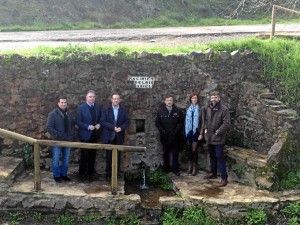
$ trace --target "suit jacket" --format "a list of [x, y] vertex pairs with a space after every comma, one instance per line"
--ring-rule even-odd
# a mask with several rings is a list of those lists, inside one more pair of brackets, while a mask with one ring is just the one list
[[100, 107], [96, 104], [94, 104], [95, 108], [96, 120], [95, 124], [94, 124], [92, 116], [90, 112], [90, 109], [88, 104], [86, 103], [84, 103], [80, 105], [77, 110], [75, 122], [79, 127], [79, 139], [82, 141], [88, 141], [91, 137], [93, 131], [89, 130], [88, 129], [89, 125], [93, 125], [100, 124], [101, 112]]
[[[115, 121], [113, 109], [111, 105], [110, 106], [105, 108], [102, 113], [100, 122], [102, 129], [102, 142], [105, 144], [109, 143], [114, 135], [116, 135], [117, 144], [123, 144], [125, 139], [125, 131], [129, 124], [129, 121], [128, 114], [125, 108], [120, 105], [119, 106], [117, 121]], [[121, 132], [117, 133], [115, 133], [114, 129], [115, 127], [119, 127], [121, 128]]]

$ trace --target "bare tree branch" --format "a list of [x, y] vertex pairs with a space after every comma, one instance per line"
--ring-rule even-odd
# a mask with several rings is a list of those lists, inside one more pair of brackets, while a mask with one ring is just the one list
[[[242, 13], [249, 13], [253, 12], [254, 13], [260, 10], [267, 10], [267, 11], [271, 10], [272, 7], [275, 3], [275, 5], [279, 5], [290, 9], [294, 9], [295, 10], [298, 6], [299, 8], [299, 0], [240, 0], [236, 1], [235, 5], [231, 5], [226, 8], [225, 11], [228, 11], [231, 7], [230, 14], [224, 17], [230, 19], [234, 18], [238, 18]], [[233, 11], [232, 9], [233, 6]]]

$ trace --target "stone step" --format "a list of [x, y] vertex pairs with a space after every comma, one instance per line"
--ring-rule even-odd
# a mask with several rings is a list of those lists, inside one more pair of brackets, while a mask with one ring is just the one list
[[271, 192], [266, 190], [258, 190], [257, 188], [241, 184], [229, 178], [229, 184], [225, 187], [219, 187], [221, 178], [209, 180], [204, 180], [203, 178], [206, 173], [201, 171], [195, 176], [190, 176], [185, 173], [178, 177], [172, 174], [168, 175], [173, 183], [173, 187], [176, 191], [178, 195], [171, 197], [160, 197], [160, 202], [163, 207], [174, 207], [184, 209], [191, 207], [198, 207], [205, 206], [211, 215], [217, 218], [223, 217], [232, 218], [240, 218], [246, 215], [250, 207], [259, 208], [264, 210], [268, 213], [274, 215], [278, 214], [281, 208], [285, 206], [291, 202], [295, 202], [300, 200], [299, 190], [297, 191]]
[[125, 185], [124, 179], [118, 179], [116, 196], [111, 194], [111, 180], [105, 178], [105, 174], [97, 175], [93, 182], [80, 182], [78, 175], [78, 165], [76, 166], [77, 170], [68, 174], [72, 181], [57, 183], [55, 182], [51, 171], [41, 171], [41, 186], [42, 190], [38, 192], [34, 191], [34, 170], [26, 170], [19, 176], [15, 179], [12, 185], [6, 193], [0, 194], [0, 206], [2, 210], [8, 210], [13, 209], [17, 211], [43, 211], [49, 213], [54, 213], [69, 212], [76, 213], [81, 215], [93, 213], [99, 213], [104, 216], [117, 215], [115, 216], [130, 214], [139, 213], [141, 202], [140, 196], [136, 194], [125, 195], [124, 185]]
[[287, 106], [285, 105], [270, 105], [272, 106], [268, 106], [274, 111], [278, 111], [282, 110], [287, 109]]
[[[96, 181], [83, 183], [79, 181], [78, 176], [75, 172], [70, 174], [72, 181], [59, 183], [54, 182], [51, 171], [41, 171], [42, 185], [42, 191], [36, 193], [33, 189], [33, 171], [26, 171], [16, 178], [12, 186], [7, 193], [0, 193], [0, 206], [2, 210], [27, 211], [34, 211], [52, 213], [70, 212], [82, 215], [94, 213], [98, 213], [104, 216], [123, 216], [127, 214], [143, 215], [144, 210], [141, 206], [141, 196], [136, 194], [124, 195], [124, 180], [118, 180], [118, 186], [117, 195], [112, 195], [110, 189], [110, 181], [105, 179], [105, 175], [100, 175]], [[175, 197], [168, 197], [164, 196], [160, 197], [160, 201], [162, 208], [168, 206], [185, 209], [194, 206], [205, 206], [210, 214], [215, 217], [220, 217], [237, 218], [245, 216], [250, 206], [263, 209], [268, 213], [275, 215], [283, 207], [291, 202], [300, 200], [300, 192], [294, 191], [286, 192], [270, 192], [266, 190], [259, 190], [254, 187], [244, 185], [229, 178], [229, 184], [225, 187], [218, 187], [221, 178], [210, 180], [203, 180], [205, 172], [201, 171], [195, 176], [190, 176], [183, 172], [180, 176], [176, 176], [169, 172], [168, 176], [173, 183], [173, 187], [177, 194]], [[249, 165], [256, 165], [256, 163], [249, 163]]]
[[283, 109], [275, 112], [277, 113], [277, 114], [284, 117], [294, 119], [292, 118], [296, 118], [298, 115], [297, 111], [290, 109]]
[[15, 178], [25, 170], [25, 164], [23, 159], [21, 158], [12, 157], [8, 156], [1, 156], [0, 159], [0, 191], [4, 191], [11, 187], [13, 182]]
[[252, 149], [248, 149], [239, 147], [226, 147], [225, 152], [227, 159], [228, 170], [228, 174], [231, 178], [231, 179], [243, 184], [248, 185], [253, 187], [270, 188], [273, 183], [269, 181], [270, 176], [274, 175], [267, 171], [267, 165], [268, 155], [260, 153]]
[[267, 93], [263, 93], [258, 96], [262, 99], [269, 99], [274, 100], [275, 98], [275, 94], [271, 92], [265, 92]]
[[265, 100], [267, 106], [278, 105], [282, 105], [282, 102], [278, 100], [274, 100], [266, 99]]

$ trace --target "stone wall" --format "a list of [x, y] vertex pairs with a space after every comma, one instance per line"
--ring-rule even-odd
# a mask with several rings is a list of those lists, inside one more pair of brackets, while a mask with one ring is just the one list
[[[138, 153], [124, 154], [124, 167], [135, 168], [143, 161], [152, 168], [157, 166], [162, 162], [161, 147], [159, 141], [159, 135], [154, 123], [157, 110], [168, 93], [174, 96], [175, 104], [184, 109], [188, 104], [188, 96], [194, 89], [200, 93], [202, 106], [207, 104], [207, 94], [212, 90], [220, 90], [222, 102], [229, 107], [232, 119], [231, 141], [238, 138], [238, 142], [247, 142], [258, 151], [267, 152], [276, 140], [278, 135], [277, 128], [278, 124], [276, 118], [271, 118], [263, 113], [266, 106], [257, 99], [257, 86], [265, 87], [259, 82], [263, 67], [256, 54], [248, 51], [242, 53], [238, 51], [230, 53], [224, 52], [215, 52], [211, 48], [204, 53], [196, 52], [185, 54], [163, 56], [159, 53], [149, 54], [145, 52], [132, 54], [132, 57], [125, 57], [122, 53], [112, 56], [108, 54], [96, 55], [89, 53], [83, 53], [78, 56], [71, 55], [65, 62], [49, 62], [45, 59], [32, 57], [28, 58], [17, 55], [11, 57], [5, 56], [0, 56], [0, 127], [15, 132], [39, 139], [50, 138], [45, 131], [45, 125], [48, 113], [56, 106], [56, 96], [61, 93], [67, 96], [70, 109], [74, 116], [77, 106], [85, 100], [86, 91], [93, 88], [96, 92], [96, 102], [104, 105], [108, 103], [112, 92], [120, 92], [123, 105], [128, 109], [130, 118], [130, 126], [127, 132], [126, 145], [147, 146], [146, 154]], [[1, 138], [0, 143], [1, 155], [21, 155], [23, 150], [22, 143]], [[50, 167], [51, 157], [49, 149], [43, 149], [42, 153], [43, 163], [46, 167]], [[104, 155], [102, 151], [98, 155], [98, 163], [97, 170], [104, 171]], [[78, 158], [78, 150], [74, 149], [72, 160], [76, 162]]]

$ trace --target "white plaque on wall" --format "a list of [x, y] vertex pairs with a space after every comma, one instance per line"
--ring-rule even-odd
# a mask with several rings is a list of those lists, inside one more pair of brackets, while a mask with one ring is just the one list
[[160, 79], [159, 77], [155, 77], [139, 76], [128, 76], [128, 81], [133, 81], [134, 83], [136, 88], [152, 88], [154, 84], [155, 81], [159, 81]]

